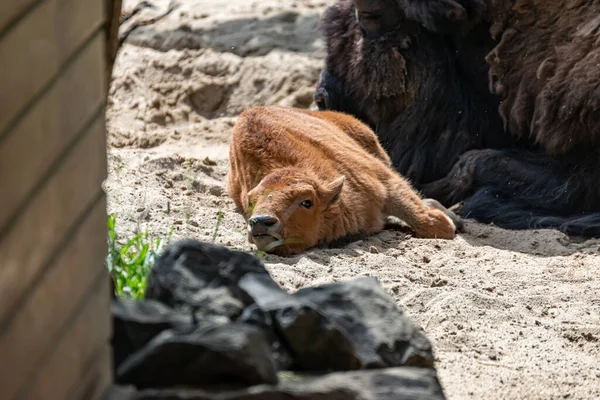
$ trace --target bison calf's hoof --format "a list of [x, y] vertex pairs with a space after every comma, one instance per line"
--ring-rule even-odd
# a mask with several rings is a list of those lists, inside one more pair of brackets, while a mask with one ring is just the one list
[[451, 218], [443, 211], [436, 208], [431, 208], [427, 213], [422, 222], [422, 224], [416, 232], [417, 237], [424, 238], [446, 239], [450, 240], [454, 239], [457, 229], [455, 224]]
[[424, 204], [429, 207], [437, 209], [441, 211], [453, 222], [457, 232], [464, 232], [464, 224], [462, 219], [454, 212], [445, 207], [438, 201], [434, 199], [429, 198], [423, 200]]

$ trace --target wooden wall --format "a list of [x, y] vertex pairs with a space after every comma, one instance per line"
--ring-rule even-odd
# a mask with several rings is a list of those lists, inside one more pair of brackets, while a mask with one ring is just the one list
[[101, 397], [105, 389], [111, 382], [109, 340], [111, 332], [110, 303], [110, 280], [104, 262], [107, 250], [106, 235], [106, 204], [101, 185], [107, 174], [104, 108], [110, 71], [116, 50], [106, 39], [113, 37], [118, 13], [114, 0], [0, 0], [0, 399], [72, 399], [93, 400]]

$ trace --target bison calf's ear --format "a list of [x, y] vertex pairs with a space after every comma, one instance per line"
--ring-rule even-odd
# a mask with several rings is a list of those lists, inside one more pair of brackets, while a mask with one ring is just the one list
[[345, 180], [345, 176], [342, 176], [326, 184], [321, 194], [321, 199], [325, 205], [325, 209], [329, 207], [339, 200], [341, 193]]

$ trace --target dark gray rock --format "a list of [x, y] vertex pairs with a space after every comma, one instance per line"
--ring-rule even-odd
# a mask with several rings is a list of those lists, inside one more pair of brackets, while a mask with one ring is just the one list
[[[170, 245], [155, 264], [148, 279], [145, 301], [115, 300], [113, 308], [115, 326], [113, 342], [115, 354], [115, 374], [118, 383], [133, 386], [142, 391], [131, 394], [140, 399], [362, 399], [443, 399], [443, 394], [436, 376], [431, 345], [425, 335], [402, 312], [374, 278], [362, 277], [346, 282], [302, 289], [293, 294], [286, 293], [270, 276], [260, 260], [249, 254], [230, 250], [221, 246], [189, 240], [183, 240]], [[312, 376], [283, 373], [279, 384], [276, 371], [310, 372]], [[354, 371], [334, 373], [330, 371]]]
[[394, 301], [382, 288], [376, 278], [368, 277], [360, 277], [349, 281], [301, 289], [291, 296], [303, 303], [313, 303], [322, 314], [327, 316], [330, 322], [341, 328], [353, 344], [362, 368], [380, 368], [406, 365], [410, 366], [433, 367], [434, 363], [431, 344], [423, 332], [414, 325], [397, 307]]
[[130, 384], [140, 388], [154, 387], [185, 386], [197, 387], [202, 385], [219, 383], [251, 385], [263, 383], [277, 383], [275, 366], [269, 344], [263, 332], [255, 327], [239, 323], [218, 326], [209, 324], [200, 325], [193, 333], [178, 333], [172, 330], [163, 331], [140, 350], [129, 357], [118, 366], [116, 373], [117, 382], [121, 384]]
[[280, 369], [289, 368], [308, 371], [349, 370], [360, 368], [360, 363], [357, 358], [355, 348], [343, 330], [318, 311], [314, 305], [301, 303], [292, 299], [290, 301], [280, 302], [275, 309], [265, 311], [257, 306], [247, 308], [240, 320], [257, 325], [271, 332], [270, 338], [277, 358], [289, 363], [280, 362]]
[[192, 315], [180, 313], [156, 301], [151, 300], [141, 301], [124, 298], [115, 298], [112, 303], [113, 327], [112, 343], [113, 351], [113, 362], [116, 367], [134, 352], [141, 348], [161, 332], [168, 329], [173, 329], [181, 331], [191, 331], [194, 327]]
[[175, 308], [190, 308], [204, 315], [217, 315], [226, 316], [232, 319], [237, 318], [245, 306], [251, 304], [255, 301], [238, 286], [239, 280], [248, 273], [263, 274], [265, 279], [271, 279], [261, 261], [252, 255], [243, 252], [230, 250], [222, 246], [190, 240], [182, 240], [168, 246], [153, 267], [148, 278], [145, 295], [146, 299], [153, 299]]
[[256, 325], [270, 332], [270, 338], [281, 369], [290, 368], [313, 371], [320, 370], [350, 370], [360, 368], [360, 363], [356, 356], [356, 350], [343, 330], [323, 315], [311, 301], [300, 300], [284, 291], [269, 278], [256, 274], [249, 274], [240, 280], [240, 287], [255, 299], [256, 304], [245, 309], [240, 320]]
[[397, 368], [332, 373], [317, 377], [294, 375], [282, 376], [278, 385], [260, 385], [242, 389], [232, 390], [200, 390], [178, 389], [159, 390], [151, 389], [138, 392], [135, 396], [135, 400], [280, 400], [284, 399], [293, 400], [444, 400], [445, 397], [434, 370], [422, 368], [403, 367]]
[[278, 370], [287, 369], [293, 365], [293, 359], [288, 345], [282, 342], [281, 337], [275, 327], [272, 316], [269, 312], [265, 312], [263, 307], [270, 304], [280, 304], [287, 301], [292, 297], [273, 281], [270, 276], [258, 273], [249, 273], [240, 279], [239, 285], [242, 290], [255, 300], [256, 303], [246, 307], [238, 320], [250, 324], [259, 328], [265, 332], [271, 345], [272, 353]]
[[[273, 334], [293, 358], [292, 369], [315, 371], [320, 370], [352, 370], [364, 368], [379, 368], [405, 365], [427, 367], [432, 367], [434, 363], [431, 344], [422, 332], [400, 311], [375, 278], [363, 277], [346, 282], [302, 289], [292, 295], [259, 284], [250, 275], [247, 280], [240, 281], [240, 285], [256, 297], [256, 305], [246, 308], [240, 319], [271, 330]], [[263, 291], [264, 296], [257, 295]]]

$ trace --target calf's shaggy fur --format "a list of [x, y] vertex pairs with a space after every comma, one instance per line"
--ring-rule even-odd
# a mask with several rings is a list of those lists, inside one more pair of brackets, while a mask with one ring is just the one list
[[328, 55], [315, 96], [319, 108], [347, 112], [357, 117], [375, 130], [395, 169], [408, 178], [424, 195], [437, 199], [448, 207], [463, 200], [462, 212], [464, 216], [512, 229], [555, 228], [572, 235], [600, 236], [600, 0], [338, 0], [325, 13], [323, 25]]
[[387, 216], [394, 216], [403, 220], [413, 229], [418, 237], [452, 239], [455, 234], [454, 215], [438, 203], [421, 199], [408, 182], [391, 168], [389, 158], [370, 129], [353, 117], [341, 113], [312, 111], [276, 106], [250, 108], [240, 115], [233, 129], [230, 147], [230, 169], [228, 177], [228, 193], [247, 220], [249, 240], [261, 250], [283, 255], [295, 254], [318, 245], [323, 245], [352, 234], [377, 232], [383, 229]]

